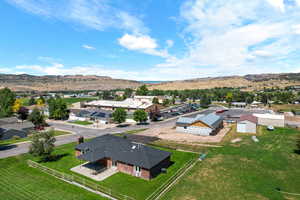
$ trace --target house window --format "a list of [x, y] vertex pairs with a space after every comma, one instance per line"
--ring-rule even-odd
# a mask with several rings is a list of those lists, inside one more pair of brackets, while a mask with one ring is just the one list
[[141, 177], [141, 168], [138, 166], [134, 166], [135, 172], [135, 176], [139, 177], [140, 175]]

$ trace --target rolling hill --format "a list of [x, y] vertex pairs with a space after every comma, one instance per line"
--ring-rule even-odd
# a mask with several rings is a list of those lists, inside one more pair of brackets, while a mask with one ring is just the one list
[[15, 91], [66, 91], [73, 90], [71, 91], [86, 90], [106, 90], [128, 88], [135, 88], [143, 84], [141, 82], [135, 81], [119, 79], [114, 79], [110, 77], [102, 76], [84, 76], [80, 75], [52, 76], [36, 76], [25, 74], [18, 75], [8, 74], [0, 74], [0, 88], [7, 87]]
[[214, 77], [202, 78], [192, 79], [188, 80], [176, 81], [165, 82], [158, 84], [154, 84], [150, 86], [150, 89], [171, 90], [198, 89], [206, 89], [218, 87], [226, 87], [241, 88], [248, 91], [255, 90], [259, 90], [264, 88], [269, 88], [276, 87], [283, 88], [289, 86], [300, 85], [300, 73], [282, 73], [280, 74], [257, 74], [241, 76]]

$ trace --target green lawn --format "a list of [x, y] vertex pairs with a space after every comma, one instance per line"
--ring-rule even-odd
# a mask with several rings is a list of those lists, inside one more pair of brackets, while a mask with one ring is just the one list
[[95, 97], [90, 97], [88, 98], [63, 98], [63, 101], [69, 105], [72, 105], [70, 104], [86, 101], [92, 100], [96, 100], [99, 98]]
[[87, 121], [81, 121], [77, 120], [79, 121], [70, 122], [68, 123], [80, 125], [85, 125], [83, 126], [87, 125], [90, 125], [94, 123]]
[[236, 144], [231, 144], [229, 140], [224, 143], [224, 148], [210, 148], [208, 151], [208, 158], [202, 162], [197, 164], [170, 192], [165, 195], [163, 199], [170, 199], [174, 200], [189, 199], [222, 200], [226, 199], [237, 200], [243, 199], [252, 200], [260, 200], [269, 199], [273, 200], [294, 199], [300, 199], [300, 196], [285, 195], [276, 191], [275, 188], [281, 188], [281, 190], [293, 193], [300, 193], [300, 156], [294, 152], [295, 148], [295, 137], [300, 134], [298, 130], [286, 128], [277, 128], [273, 131], [267, 131], [264, 126], [258, 136], [259, 141], [257, 144], [251, 140], [251, 136], [247, 135], [237, 135], [244, 140]]
[[26, 163], [27, 155], [23, 156], [0, 159], [0, 164], [1, 168], [0, 173], [0, 199], [3, 200], [66, 200], [104, 200], [105, 198], [70, 184], [62, 181], [45, 173], [41, 172], [37, 169], [32, 168], [28, 167]]
[[[29, 136], [25, 138], [12, 139], [14, 138], [7, 140], [0, 140], [0, 145], [6, 145], [22, 142], [29, 141], [31, 138], [31, 136]], [[55, 130], [54, 132], [54, 136], [64, 135], [71, 134], [70, 132]]]
[[[122, 194], [130, 196], [140, 200], [140, 199], [144, 199], [148, 196], [154, 191], [169, 178], [182, 166], [188, 161], [197, 156], [198, 155], [190, 153], [168, 150], [172, 152], [172, 160], [174, 164], [168, 168], [168, 172], [165, 174], [161, 174], [155, 178], [149, 181], [143, 180], [139, 178], [128, 175], [122, 173], [118, 173], [101, 182], [94, 181], [94, 182], [112, 189]], [[46, 166], [66, 173], [73, 174], [74, 173], [69, 170], [73, 167], [83, 163], [74, 156], [74, 148], [75, 144], [73, 143], [57, 147], [54, 154], [59, 155], [63, 155], [60, 160], [53, 162], [41, 163]], [[81, 176], [85, 178], [87, 177]]]

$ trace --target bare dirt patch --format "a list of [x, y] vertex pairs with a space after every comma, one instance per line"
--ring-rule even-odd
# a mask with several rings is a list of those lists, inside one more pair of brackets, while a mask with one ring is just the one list
[[229, 127], [226, 127], [220, 130], [218, 134], [214, 136], [199, 136], [186, 133], [180, 133], [176, 131], [173, 126], [167, 126], [169, 127], [160, 128], [162, 127], [158, 128], [149, 129], [143, 132], [137, 134], [140, 135], [155, 137], [165, 140], [180, 142], [197, 143], [217, 143], [221, 142], [223, 138], [227, 133], [230, 129]]

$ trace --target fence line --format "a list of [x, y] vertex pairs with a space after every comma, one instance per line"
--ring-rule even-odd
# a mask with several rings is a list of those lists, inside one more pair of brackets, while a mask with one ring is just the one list
[[75, 175], [66, 174], [47, 167], [31, 160], [27, 160], [27, 164], [31, 167], [36, 168], [44, 172], [57, 178], [63, 179], [64, 180], [68, 182], [76, 183], [77, 184], [82, 185], [90, 189], [98, 192], [103, 193], [114, 198], [121, 200], [135, 200], [135, 199], [129, 196], [121, 194], [109, 188], [104, 187], [89, 180]]
[[197, 161], [198, 160], [194, 158], [190, 160], [183, 166], [178, 170], [177, 170], [173, 176], [172, 176], [163, 184], [157, 189], [149, 196], [145, 199], [148, 200], [154, 200], [161, 195], [162, 192], [178, 178], [184, 171]]

